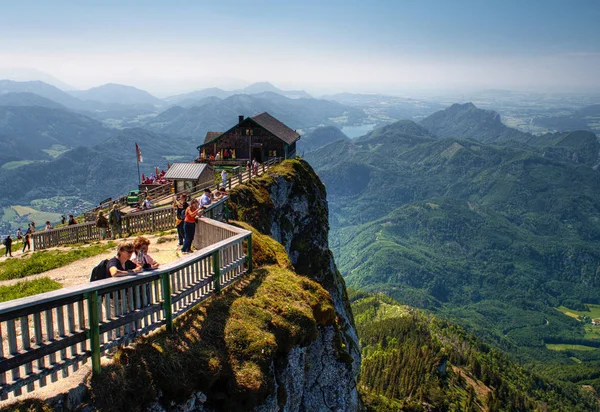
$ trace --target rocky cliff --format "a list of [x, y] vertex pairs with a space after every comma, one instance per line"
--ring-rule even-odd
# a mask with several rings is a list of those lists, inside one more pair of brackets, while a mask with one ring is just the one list
[[[268, 235], [284, 246], [296, 273], [316, 281], [326, 289], [332, 299], [337, 319], [335, 325], [320, 327], [318, 337], [308, 345], [294, 347], [282, 362], [274, 363], [272, 368], [277, 390], [256, 410], [356, 410], [358, 406], [358, 396], [356, 388], [356, 379], [360, 366], [360, 349], [344, 282], [337, 269], [331, 252], [328, 246], [328, 210], [325, 187], [308, 164], [298, 159], [282, 163], [264, 176], [259, 177], [250, 183], [234, 189], [231, 194], [232, 215], [238, 220], [246, 222], [262, 233]], [[280, 401], [284, 392], [284, 402]]]
[[197, 306], [177, 319], [174, 334], [163, 331], [140, 339], [133, 346], [120, 349], [113, 357], [113, 361], [90, 383], [91, 407], [98, 410], [161, 411], [210, 411], [233, 410], [278, 411], [352, 411], [360, 408], [356, 382], [360, 365], [360, 354], [357, 336], [344, 282], [336, 268], [328, 243], [328, 211], [325, 188], [308, 164], [300, 160], [289, 160], [275, 167], [266, 174], [231, 190], [231, 222], [252, 231], [252, 257], [254, 270], [221, 293]]

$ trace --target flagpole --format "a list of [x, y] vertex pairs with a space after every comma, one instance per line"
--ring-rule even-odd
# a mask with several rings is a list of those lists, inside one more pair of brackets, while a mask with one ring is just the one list
[[137, 143], [135, 143], [136, 147], [136, 159], [137, 163], [138, 177], [139, 184], [141, 184], [141, 177], [139, 163], [139, 158], [138, 147]]

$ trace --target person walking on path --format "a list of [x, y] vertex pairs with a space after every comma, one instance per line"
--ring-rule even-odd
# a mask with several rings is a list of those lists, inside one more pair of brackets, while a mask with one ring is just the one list
[[184, 193], [180, 195], [180, 199], [174, 202], [173, 207], [176, 211], [176, 225], [178, 236], [178, 246], [183, 246], [185, 236], [184, 233], [184, 224], [185, 212], [189, 205], [187, 201], [187, 195]]
[[228, 174], [226, 170], [224, 168], [221, 173], [222, 182], [222, 186], [225, 187], [226, 187], [227, 180], [228, 178]]
[[19, 241], [22, 240], [23, 236], [23, 233], [21, 228], [18, 228], [16, 233], [17, 237], [17, 238]]
[[117, 235], [121, 237], [121, 215], [117, 205], [114, 204], [109, 214], [108, 220], [111, 230], [112, 235], [112, 239], [116, 239]]
[[12, 256], [12, 240], [10, 234], [8, 234], [5, 239], [4, 241], [5, 251], [5, 256], [13, 257]]
[[31, 249], [31, 235], [28, 231], [28, 233], [26, 233], [23, 241], [23, 248], [22, 253], [24, 253], [26, 248], [27, 248], [29, 252]]
[[99, 231], [100, 237], [101, 240], [105, 240], [107, 236], [108, 224], [108, 220], [104, 215], [104, 211], [100, 210], [97, 217], [96, 221], [96, 225]]
[[203, 214], [203, 208], [199, 208], [199, 204], [197, 199], [193, 199], [189, 207], [185, 210], [184, 227], [184, 233], [185, 237], [182, 249], [181, 248], [182, 253], [186, 254], [191, 252], [191, 246], [194, 238], [196, 226], [196, 219]]

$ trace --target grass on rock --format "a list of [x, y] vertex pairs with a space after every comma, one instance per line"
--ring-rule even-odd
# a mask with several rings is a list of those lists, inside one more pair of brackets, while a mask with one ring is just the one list
[[[256, 269], [220, 294], [215, 296], [181, 316], [175, 323], [176, 331], [170, 334], [163, 330], [142, 339], [132, 347], [120, 349], [114, 357], [111, 365], [103, 369], [103, 373], [92, 381], [92, 402], [101, 410], [142, 410], [155, 400], [158, 394], [162, 394], [161, 402], [167, 405], [172, 401], [184, 401], [196, 391], [210, 392], [209, 406], [227, 410], [247, 410], [260, 403], [274, 390], [270, 367], [280, 355], [285, 355], [294, 345], [305, 345], [317, 338], [317, 326], [335, 324], [336, 316], [332, 301], [327, 291], [317, 283], [293, 272], [283, 246], [269, 237], [253, 232], [253, 263]], [[247, 225], [235, 223], [250, 229]]]

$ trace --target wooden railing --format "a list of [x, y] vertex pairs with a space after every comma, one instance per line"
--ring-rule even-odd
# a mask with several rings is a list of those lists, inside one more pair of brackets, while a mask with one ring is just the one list
[[[32, 239], [34, 250], [40, 250], [61, 245], [95, 241], [100, 240], [100, 234], [95, 222], [89, 222], [45, 231], [36, 232], [32, 235]], [[136, 212], [123, 216], [121, 222], [121, 229], [122, 233], [133, 234], [169, 230], [175, 228], [175, 210], [169, 205], [165, 207]], [[207, 217], [217, 220], [226, 221], [227, 217], [227, 206], [228, 196], [209, 205], [205, 213]]]
[[[230, 176], [227, 180], [226, 185], [226, 189], [231, 190], [233, 184], [239, 184], [246, 182], [252, 178], [253, 174], [248, 173], [243, 169], [240, 173], [234, 176]], [[212, 185], [203, 184], [192, 187], [188, 192], [190, 196], [194, 197], [202, 194], [203, 191], [207, 188], [212, 191], [223, 185], [220, 180], [219, 183], [211, 184]], [[284, 158], [271, 158], [258, 166], [258, 174], [260, 175], [266, 172], [271, 167], [281, 162]], [[172, 194], [168, 194], [161, 197], [152, 198], [155, 204], [163, 202], [168, 198], [172, 196]]]
[[0, 400], [21, 395], [23, 391], [30, 392], [69, 375], [91, 359], [94, 373], [101, 372], [100, 356], [117, 345], [130, 343], [134, 338], [165, 325], [170, 332], [173, 327], [173, 319], [251, 270], [251, 232], [202, 217], [198, 223], [196, 245], [210, 244], [194, 253], [155, 270], [132, 276], [113, 278], [11, 301], [0, 304]]
[[[94, 208], [86, 211], [82, 214], [86, 217], [86, 221], [90, 220], [94, 220], [98, 211], [103, 210], [107, 213], [113, 204], [117, 204], [120, 208], [127, 206], [127, 194], [118, 198], [105, 202]], [[173, 195], [171, 190], [174, 186], [167, 184], [153, 189], [149, 190], [147, 194], [152, 200], [154, 204], [162, 202]], [[245, 171], [245, 167], [241, 167], [242, 172], [237, 175], [229, 177], [226, 185], [228, 189], [231, 189], [232, 183], [248, 181], [253, 176]], [[263, 173], [272, 166], [281, 162], [285, 158], [270, 158], [259, 166], [259, 175]], [[200, 193], [206, 188], [213, 190], [220, 186], [222, 183], [209, 185], [203, 184], [191, 188], [191, 193], [196, 194]], [[238, 164], [239, 162], [234, 163]]]
[[[128, 195], [124, 195], [116, 199], [112, 199], [108, 201], [99, 204], [99, 206], [84, 212], [84, 216], [94, 216], [101, 210], [108, 212], [112, 205], [116, 204], [121, 207], [127, 206], [127, 199]], [[163, 184], [151, 189], [146, 192], [140, 193], [140, 196], [147, 196], [153, 199], [157, 197], [163, 196], [167, 194], [171, 194], [171, 190], [173, 187], [172, 183], [170, 184]]]

